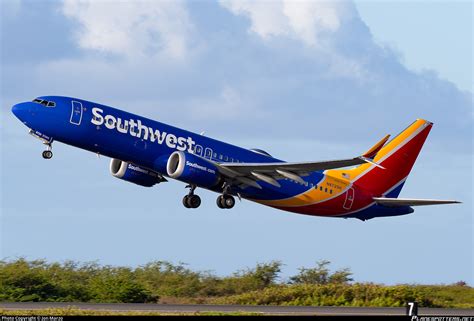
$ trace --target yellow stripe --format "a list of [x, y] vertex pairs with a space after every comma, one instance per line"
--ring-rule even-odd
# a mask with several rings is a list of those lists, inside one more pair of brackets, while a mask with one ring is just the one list
[[[281, 200], [253, 200], [259, 203], [271, 206], [284, 207], [290, 207], [303, 206], [324, 201], [337, 196], [344, 192], [350, 185], [352, 181], [372, 167], [373, 165], [367, 163], [351, 169], [337, 169], [324, 171], [326, 176], [318, 185], [318, 189], [312, 188], [305, 192], [290, 198]], [[428, 121], [422, 119], [418, 119], [393, 139], [379, 151], [374, 159], [375, 162], [377, 162], [388, 154], [407, 139], [421, 127], [427, 125]], [[333, 190], [333, 194], [328, 193], [331, 188]], [[328, 188], [328, 192], [324, 192], [324, 188]], [[323, 191], [320, 191], [320, 186], [323, 186]]]
[[[304, 206], [310, 204], [321, 202], [337, 196], [344, 192], [350, 183], [346, 180], [342, 180], [332, 177], [326, 176], [317, 186], [317, 190], [313, 187], [307, 191], [294, 197], [286, 199], [280, 200], [255, 200], [255, 201], [265, 205], [274, 206], [289, 207]], [[319, 190], [322, 185], [323, 191]], [[332, 190], [332, 194], [330, 194], [330, 190]], [[327, 187], [327, 193], [325, 191]]]
[[[418, 119], [393, 139], [385, 146], [379, 151], [374, 159], [374, 162], [377, 162], [391, 152], [408, 138], [419, 129], [429, 123], [428, 121], [422, 119]], [[344, 179], [343, 174], [352, 181], [358, 177], [372, 167], [373, 165], [366, 163], [352, 169], [340, 169], [328, 170], [325, 174], [335, 177], [339, 177]]]

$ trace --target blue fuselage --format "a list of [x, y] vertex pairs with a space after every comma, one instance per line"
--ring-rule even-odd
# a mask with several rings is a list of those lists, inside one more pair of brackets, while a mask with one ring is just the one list
[[[56, 106], [50, 107], [34, 102], [28, 102], [17, 104], [12, 108], [15, 115], [38, 136], [47, 141], [58, 141], [99, 154], [129, 162], [157, 172], [163, 175], [167, 175], [166, 166], [168, 158], [173, 152], [178, 150], [195, 154], [210, 160], [221, 163], [243, 162], [248, 163], [269, 163], [282, 161], [260, 152], [245, 149], [198, 134], [104, 105], [74, 98], [57, 96], [43, 96], [38, 98], [47, 101], [53, 101]], [[279, 199], [305, 192], [309, 186], [301, 185], [289, 180], [281, 180], [281, 188], [277, 188], [269, 184], [262, 183], [263, 190], [248, 186], [244, 188], [234, 188], [233, 192], [241, 194], [245, 198], [266, 200], [267, 199]], [[325, 176], [320, 172], [314, 172], [305, 178], [309, 185], [316, 184]], [[220, 191], [221, 186], [214, 186], [211, 190]]]
[[[138, 185], [150, 187], [165, 180], [163, 175], [185, 182], [191, 187], [190, 193], [183, 198], [183, 205], [189, 208], [199, 208], [201, 198], [193, 193], [197, 186], [220, 193], [216, 204], [221, 208], [232, 208], [235, 201], [232, 194], [272, 207], [301, 214], [336, 217], [356, 217], [363, 220], [383, 216], [403, 215], [413, 212], [412, 208], [404, 205], [395, 207], [378, 205], [373, 197], [397, 197], [432, 124], [421, 119], [415, 122], [377, 154], [379, 158], [385, 157], [379, 166], [389, 166], [381, 172], [378, 167], [366, 165], [351, 169], [332, 169], [324, 171], [299, 170], [298, 175], [282, 171], [283, 164], [293, 166], [300, 163], [288, 164], [260, 150], [249, 150], [114, 108], [76, 98], [57, 96], [41, 96], [32, 101], [14, 105], [12, 111], [30, 130], [31, 134], [43, 141], [49, 148], [43, 152], [43, 158], [52, 158], [51, 143], [57, 141], [112, 158], [110, 166], [111, 175]], [[270, 172], [265, 175], [258, 171], [259, 165], [270, 166]], [[239, 167], [249, 172], [231, 172]], [[412, 155], [408, 166], [406, 155]]]

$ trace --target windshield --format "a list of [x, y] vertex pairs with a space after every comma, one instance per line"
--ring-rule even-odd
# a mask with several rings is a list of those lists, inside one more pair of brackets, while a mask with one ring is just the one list
[[56, 105], [54, 101], [50, 101], [39, 99], [40, 98], [35, 98], [33, 101], [34, 103], [38, 103], [45, 106], [46, 107], [55, 107]]

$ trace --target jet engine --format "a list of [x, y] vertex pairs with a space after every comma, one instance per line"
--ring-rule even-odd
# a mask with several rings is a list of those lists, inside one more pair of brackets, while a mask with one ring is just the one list
[[168, 176], [188, 183], [206, 187], [213, 187], [219, 183], [220, 177], [217, 167], [212, 163], [207, 160], [192, 154], [181, 151], [174, 151], [169, 157], [166, 167]]
[[156, 184], [161, 182], [166, 181], [161, 175], [157, 173], [141, 167], [118, 159], [111, 159], [110, 166], [110, 171], [113, 176], [123, 180], [137, 184], [146, 187], [150, 187]]

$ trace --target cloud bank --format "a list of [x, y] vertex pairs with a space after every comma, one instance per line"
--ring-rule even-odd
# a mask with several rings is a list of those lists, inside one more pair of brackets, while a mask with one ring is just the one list
[[[434, 71], [414, 72], [403, 66], [398, 53], [375, 42], [367, 26], [360, 18], [354, 5], [349, 2], [297, 2], [291, 1], [257, 2], [223, 1], [219, 3], [138, 2], [77, 1], [67, 0], [55, 7], [56, 18], [69, 20], [68, 28], [57, 32], [68, 33], [62, 46], [57, 46], [63, 57], [39, 60], [34, 56], [4, 66], [4, 74], [12, 80], [1, 86], [6, 96], [19, 97], [25, 93], [14, 84], [23, 83], [31, 97], [44, 94], [59, 94], [77, 96], [113, 105], [194, 130], [232, 136], [243, 135], [285, 139], [304, 137], [311, 141], [373, 140], [389, 131], [402, 128], [417, 118], [426, 118], [435, 122], [440, 141], [457, 152], [470, 141], [473, 120], [472, 93], [459, 91], [450, 81], [441, 80]], [[58, 36], [44, 33], [42, 39]], [[273, 130], [266, 130], [269, 123]]]

